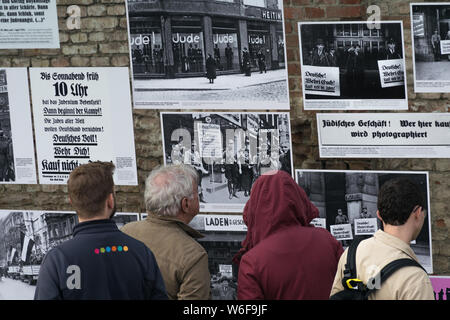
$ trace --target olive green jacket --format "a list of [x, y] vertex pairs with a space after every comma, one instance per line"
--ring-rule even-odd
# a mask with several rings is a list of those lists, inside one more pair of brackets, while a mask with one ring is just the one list
[[163, 277], [167, 292], [169, 298], [175, 300], [203, 300], [210, 299], [210, 275], [208, 267], [208, 257], [206, 251], [195, 239], [203, 237], [203, 235], [189, 226], [179, 220], [169, 217], [161, 217], [153, 214], [149, 214], [146, 220], [129, 223], [122, 227], [121, 231], [143, 242], [154, 254]]

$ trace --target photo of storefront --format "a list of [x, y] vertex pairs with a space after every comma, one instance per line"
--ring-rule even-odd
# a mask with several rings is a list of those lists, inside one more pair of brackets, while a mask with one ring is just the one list
[[[243, 56], [238, 54], [248, 47], [253, 70], [259, 70], [258, 59], [258, 54], [263, 54], [267, 69], [285, 68], [284, 39], [280, 1], [274, 0], [253, 1], [249, 0], [219, 1], [184, 1], [176, 0], [156, 1], [128, 0], [128, 6], [130, 37], [130, 47], [132, 58], [134, 76], [147, 78], [158, 77], [178, 77], [200, 75], [204, 73], [208, 54], [212, 55], [216, 61], [218, 72], [241, 72]], [[180, 9], [185, 11], [180, 15]]]
[[130, 60], [132, 65], [134, 106], [138, 108], [159, 108], [163, 104], [165, 108], [175, 109], [186, 108], [220, 108], [224, 107], [234, 109], [289, 109], [283, 14], [283, 0], [217, 0], [212, 1], [198, 0], [127, 0], [127, 12], [129, 31]]

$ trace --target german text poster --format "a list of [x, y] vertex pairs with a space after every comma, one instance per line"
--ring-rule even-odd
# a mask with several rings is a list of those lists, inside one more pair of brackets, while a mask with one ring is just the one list
[[2, 0], [0, 3], [0, 39], [1, 49], [24, 49], [47, 48], [60, 48], [59, 37], [58, 21], [56, 5], [56, 0]]
[[355, 157], [364, 158], [450, 158], [450, 113], [413, 113], [339, 114], [329, 114], [317, 114], [317, 120], [320, 156], [324, 158], [332, 157], [351, 158]]
[[30, 72], [39, 174], [40, 183], [55, 184], [64, 184], [72, 170], [78, 166], [91, 161], [112, 161], [116, 167], [114, 178], [117, 185], [137, 185], [136, 159], [135, 152], [131, 101], [130, 97], [128, 68], [30, 68]]

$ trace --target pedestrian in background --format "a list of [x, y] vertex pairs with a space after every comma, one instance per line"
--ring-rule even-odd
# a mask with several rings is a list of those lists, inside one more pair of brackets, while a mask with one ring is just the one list
[[206, 61], [206, 76], [209, 80], [209, 83], [213, 84], [214, 83], [214, 79], [216, 79], [216, 61], [212, 56], [211, 54], [208, 54], [208, 57]]

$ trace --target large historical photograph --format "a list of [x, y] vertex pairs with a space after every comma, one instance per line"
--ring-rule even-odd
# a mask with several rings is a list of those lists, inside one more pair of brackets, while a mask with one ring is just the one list
[[319, 217], [314, 222], [315, 226], [326, 228], [345, 247], [349, 246], [356, 235], [369, 237], [382, 227], [381, 221], [377, 219], [377, 207], [378, 191], [385, 182], [391, 179], [399, 177], [407, 178], [418, 184], [425, 200], [426, 217], [423, 228], [415, 242], [411, 243], [412, 248], [422, 266], [430, 273], [433, 273], [431, 238], [431, 223], [430, 212], [428, 172], [367, 171], [353, 171], [309, 170], [296, 170], [296, 181], [303, 188], [310, 199], [319, 210]]
[[401, 21], [384, 21], [377, 24], [358, 22], [298, 22], [304, 104], [305, 110], [315, 110], [319, 109], [328, 110], [336, 109], [349, 110], [369, 110], [408, 109], [403, 38], [403, 26]]
[[442, 2], [440, 3], [411, 3], [411, 22], [412, 30], [411, 32], [413, 52], [414, 78], [414, 87], [416, 92], [450, 92], [450, 4]]
[[200, 178], [199, 183], [200, 212], [242, 212], [245, 204], [249, 198], [252, 185], [261, 174], [273, 170], [284, 170], [293, 176], [293, 167], [289, 113], [171, 113], [161, 112], [164, 158], [165, 164], [177, 164], [181, 163], [190, 164], [196, 168]]
[[[78, 222], [76, 212], [66, 211], [55, 212], [45, 211], [0, 210], [0, 300], [33, 300], [41, 263], [46, 253], [51, 249], [72, 238], [73, 229]], [[139, 213], [117, 213], [113, 218], [119, 228], [127, 223], [139, 220]]]
[[138, 108], [169, 109], [289, 109], [289, 99], [282, 0], [233, 0], [211, 1], [189, 0], [127, 0], [127, 9], [129, 36], [130, 58], [132, 65], [134, 106]]

